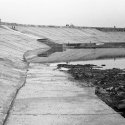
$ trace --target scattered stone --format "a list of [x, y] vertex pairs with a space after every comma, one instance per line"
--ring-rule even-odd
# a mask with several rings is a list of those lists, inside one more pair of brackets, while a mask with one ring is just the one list
[[[85, 81], [90, 85], [90, 83], [95, 86], [95, 94], [107, 104], [111, 107], [118, 112], [120, 112], [125, 118], [125, 72], [124, 70], [115, 68], [111, 69], [101, 69], [103, 68], [96, 65], [87, 64], [83, 65], [74, 65], [62, 64], [58, 64], [57, 67], [59, 69], [63, 67], [63, 68], [67, 68], [68, 70], [67, 72], [71, 74], [74, 78], [74, 79], [78, 80]], [[100, 65], [103, 66], [105, 65]]]

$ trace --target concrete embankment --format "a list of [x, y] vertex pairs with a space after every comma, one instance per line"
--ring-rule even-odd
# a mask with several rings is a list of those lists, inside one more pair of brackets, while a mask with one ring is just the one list
[[[1, 80], [0, 87], [0, 125], [42, 125], [40, 124], [47, 125], [84, 125], [82, 124], [89, 125], [125, 125], [125, 119], [113, 110], [100, 100], [97, 97], [94, 93], [93, 88], [87, 87], [80, 88], [77, 83], [69, 80], [68, 75], [59, 71], [55, 70], [54, 71], [55, 67], [49, 66], [51, 67], [41, 64], [30, 64], [28, 68], [26, 63], [23, 62], [23, 56], [26, 51], [29, 58], [33, 55], [35, 50], [35, 56], [39, 52], [39, 48], [44, 48], [44, 45], [37, 43], [36, 38], [32, 38], [16, 31], [13, 31], [5, 27], [0, 29], [0, 58], [1, 56], [0, 65], [0, 76]], [[64, 53], [64, 59], [69, 58], [68, 54], [71, 53], [73, 57], [74, 53], [68, 52], [66, 57]], [[86, 54], [87, 55], [92, 53], [89, 50]], [[52, 62], [51, 61], [52, 57], [50, 57], [48, 61]], [[58, 61], [57, 58], [53, 61]], [[80, 54], [78, 52], [76, 56]], [[27, 67], [29, 71], [27, 73]], [[83, 54], [83, 51], [80, 53]], [[44, 61], [43, 59], [40, 60]]]
[[26, 78], [27, 70], [28, 66], [27, 63], [23, 62], [23, 56], [26, 51], [35, 49], [40, 47], [39, 43], [38, 45], [36, 39], [24, 35], [16, 31], [10, 30], [12, 29], [5, 27], [7, 26], [1, 26], [0, 29], [0, 125], [2, 125], [6, 124], [10, 111], [14, 103], [14, 101], [18, 92], [23, 85], [24, 85]]
[[5, 125], [7, 119], [8, 119], [10, 111], [12, 107], [17, 94], [21, 87], [25, 84], [26, 76], [27, 68], [26, 70], [27, 65], [25, 63], [25, 68], [23, 69], [18, 69], [14, 67], [9, 63], [12, 62], [4, 59], [0, 59], [0, 125]]
[[62, 72], [55, 70], [55, 67], [43, 65], [44, 64], [30, 64], [25, 86], [21, 89], [16, 98], [15, 101], [14, 105], [10, 113], [10, 116], [7, 122], [7, 125], [42, 125], [40, 124], [47, 125], [101, 125], [124, 125], [125, 123], [125, 119], [109, 107], [97, 97], [94, 93], [94, 89], [89, 87], [82, 87], [76, 86], [79, 84], [68, 79], [71, 77]]

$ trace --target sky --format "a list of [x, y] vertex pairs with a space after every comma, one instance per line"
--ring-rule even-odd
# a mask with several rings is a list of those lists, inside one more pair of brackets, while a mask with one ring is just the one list
[[125, 0], [0, 0], [0, 17], [2, 21], [7, 22], [13, 22], [25, 24], [46, 25], [58, 25], [63, 26], [67, 24], [72, 24], [76, 26], [83, 26], [104, 27], [114, 27], [112, 26], [121, 27], [125, 27]]

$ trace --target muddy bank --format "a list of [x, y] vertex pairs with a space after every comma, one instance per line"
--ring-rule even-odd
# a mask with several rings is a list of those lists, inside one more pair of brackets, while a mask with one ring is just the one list
[[82, 84], [82, 82], [87, 82], [88, 86], [94, 86], [95, 88], [95, 94], [102, 100], [116, 111], [120, 113], [121, 115], [125, 117], [125, 70], [120, 69], [116, 68], [110, 69], [101, 69], [104, 65], [101, 67], [94, 65], [89, 64], [83, 65], [72, 65], [62, 64], [58, 64], [58, 66], [57, 68], [59, 69], [63, 67], [64, 68], [68, 68], [68, 71], [66, 71], [72, 75], [74, 79], [81, 81], [81, 86]]

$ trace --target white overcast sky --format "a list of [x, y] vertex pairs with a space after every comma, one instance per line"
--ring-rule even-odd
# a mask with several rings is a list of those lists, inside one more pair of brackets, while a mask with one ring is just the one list
[[117, 27], [125, 27], [125, 0], [0, 0], [0, 18], [4, 21], [9, 22], [13, 22], [26, 24], [30, 24], [51, 25], [60, 25], [73, 24], [79, 26], [102, 26], [106, 27], [109, 26], [113, 27], [114, 25]]

